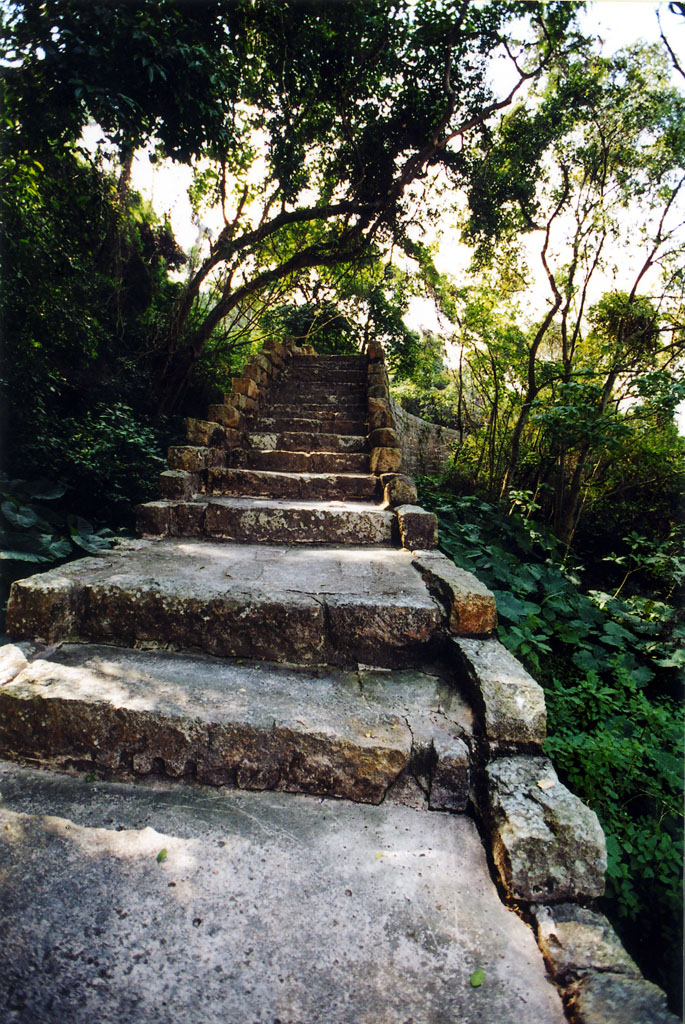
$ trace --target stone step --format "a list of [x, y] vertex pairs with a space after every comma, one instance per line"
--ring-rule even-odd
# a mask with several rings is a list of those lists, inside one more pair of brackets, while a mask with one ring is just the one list
[[261, 450], [270, 450], [279, 449], [285, 451], [331, 452], [344, 452], [361, 453], [367, 451], [368, 444], [366, 435], [343, 434], [309, 431], [286, 431], [282, 433], [274, 432], [251, 433], [246, 435], [246, 441], [249, 447]]
[[352, 408], [363, 411], [367, 409], [367, 397], [365, 392], [352, 393], [348, 390], [338, 395], [332, 393], [328, 390], [317, 393], [312, 391], [307, 386], [306, 387], [281, 388], [269, 395], [269, 406], [280, 405], [300, 406], [304, 405], [322, 410], [335, 409], [347, 409]]
[[[289, 418], [300, 418], [326, 421], [328, 430], [335, 430], [335, 421], [340, 420], [356, 420], [357, 423], [366, 421], [368, 412], [366, 403], [354, 402], [323, 404], [305, 401], [297, 402], [285, 402], [275, 401], [264, 409], [264, 417]], [[261, 419], [256, 422], [256, 426], [260, 425]], [[358, 427], [354, 432], [361, 433]]]
[[319, 395], [311, 394], [307, 387], [293, 389], [286, 393], [284, 389], [273, 393], [269, 403], [272, 406], [291, 406], [296, 408], [307, 407], [328, 412], [353, 408], [357, 410], [367, 410], [367, 398], [365, 393], [336, 395], [323, 392]]
[[[377, 804], [400, 778], [417, 775], [433, 807], [464, 811], [468, 802], [472, 729], [470, 709], [463, 698], [436, 677], [417, 670], [391, 673], [296, 666], [86, 644], [67, 644], [34, 657], [17, 676], [0, 689], [0, 755], [53, 767], [190, 778], [201, 783], [314, 794]], [[440, 752], [452, 746], [449, 764]]]
[[[474, 822], [466, 815], [435, 813], [385, 800], [379, 807], [285, 793], [228, 791], [162, 782], [147, 786], [93, 781], [0, 764], [0, 826], [3, 838], [3, 899], [0, 904], [0, 926], [5, 954], [0, 960], [0, 1019], [18, 1024], [147, 1024], [161, 1020], [185, 1024], [322, 1024], [439, 1024], [565, 1024], [561, 1000], [547, 974], [531, 928], [500, 902]], [[485, 983], [475, 990], [469, 980], [474, 970], [482, 969]]]
[[339, 435], [366, 435], [367, 429], [366, 416], [343, 418], [329, 414], [325, 417], [318, 418], [304, 417], [300, 414], [295, 414], [285, 417], [281, 416], [277, 417], [267, 413], [255, 423], [255, 429], [261, 432], [290, 433], [333, 433]]
[[252, 469], [293, 473], [355, 473], [360, 474], [369, 472], [369, 453], [355, 453], [318, 451], [314, 452], [283, 450], [250, 450], [241, 453], [240, 464]]
[[366, 385], [368, 380], [368, 374], [365, 368], [361, 369], [335, 369], [312, 367], [299, 367], [294, 370], [289, 366], [281, 380], [289, 380], [293, 379], [310, 382], [319, 383]]
[[250, 469], [215, 467], [208, 471], [207, 493], [313, 500], [374, 500], [379, 493], [379, 479], [372, 474], [318, 473], [292, 473]]
[[431, 596], [408, 551], [368, 547], [330, 549], [302, 546], [283, 547], [186, 540], [133, 540], [101, 555], [82, 559], [12, 584], [5, 629], [11, 638], [56, 641], [72, 640], [200, 650], [210, 654], [323, 664], [349, 664], [355, 660], [386, 666], [415, 657], [431, 643], [444, 641], [445, 613]]
[[367, 360], [365, 356], [361, 355], [322, 356], [294, 355], [290, 363], [291, 367], [300, 369], [317, 368], [325, 369], [366, 370]]
[[398, 540], [396, 515], [375, 505], [345, 502], [288, 501], [275, 499], [236, 497], [216, 497], [189, 501], [155, 501], [138, 508], [138, 532], [148, 536], [214, 537], [241, 543], [269, 543], [347, 545], [353, 544], [392, 545]]
[[312, 380], [303, 380], [301, 376], [284, 377], [273, 391], [276, 395], [290, 393], [296, 401], [304, 395], [310, 396], [318, 399], [359, 398], [367, 398], [367, 386], [365, 382], [352, 383], [348, 382], [336, 382]]

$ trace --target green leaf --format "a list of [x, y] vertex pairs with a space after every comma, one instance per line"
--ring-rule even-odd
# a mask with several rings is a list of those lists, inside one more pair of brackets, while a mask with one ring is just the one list
[[0, 550], [0, 561], [20, 561], [38, 563], [44, 562], [49, 560], [44, 556], [24, 551]]
[[31, 488], [30, 493], [32, 498], [39, 500], [54, 500], [63, 496], [66, 492], [66, 485], [59, 483], [52, 483], [48, 481], [37, 481]]
[[162, 848], [157, 855], [156, 860], [158, 863], [162, 863], [167, 857], [167, 848]]
[[17, 527], [23, 528], [27, 528], [36, 524], [39, 518], [37, 514], [30, 508], [25, 506], [21, 506], [11, 501], [5, 501], [0, 505], [0, 509], [10, 524]]

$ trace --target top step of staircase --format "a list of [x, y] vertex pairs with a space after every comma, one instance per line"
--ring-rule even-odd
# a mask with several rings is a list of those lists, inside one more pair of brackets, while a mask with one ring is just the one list
[[367, 365], [367, 358], [363, 355], [310, 355], [296, 354], [291, 358], [290, 366], [301, 366], [350, 369], [365, 369]]

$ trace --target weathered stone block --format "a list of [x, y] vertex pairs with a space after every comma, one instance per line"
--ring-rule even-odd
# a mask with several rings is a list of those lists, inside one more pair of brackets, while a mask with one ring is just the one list
[[369, 383], [367, 390], [367, 395], [370, 400], [372, 398], [377, 399], [388, 399], [388, 389], [386, 383]]
[[136, 518], [137, 532], [142, 535], [155, 535], [161, 536], [169, 534], [171, 510], [173, 506], [167, 501], [157, 501], [138, 506], [136, 510]]
[[277, 375], [277, 369], [274, 361], [269, 354], [263, 351], [255, 356], [253, 360], [255, 364], [263, 369], [263, 370], [269, 379]]
[[636, 979], [618, 975], [601, 973], [587, 976], [574, 984], [567, 991], [567, 1005], [575, 1024], [680, 1024], [680, 1018], [672, 1014], [668, 1009], [665, 995], [657, 986], [643, 979]]
[[453, 648], [459, 669], [468, 682], [476, 698], [476, 704], [482, 716], [484, 731], [490, 750], [497, 752], [515, 752], [517, 748], [541, 747], [546, 737], [546, 711], [544, 691], [507, 649], [495, 639], [482, 640], [454, 638]]
[[[233, 405], [227, 404], [210, 405], [208, 409], [208, 417], [210, 421], [219, 423], [223, 426], [232, 429], [239, 429], [244, 422], [244, 418], [240, 410]], [[231, 396], [232, 398], [245, 396]]]
[[29, 663], [25, 651], [21, 648], [25, 645], [5, 644], [0, 649], [0, 686], [9, 682], [27, 667]]
[[[225, 428], [224, 448], [228, 450], [232, 450], [241, 446], [243, 442], [243, 433], [241, 430]], [[223, 460], [209, 464], [218, 466], [226, 464], [226, 456], [225, 454]]]
[[432, 513], [428, 512], [419, 506], [411, 504], [403, 504], [396, 509], [401, 539], [402, 547], [411, 550], [426, 550], [438, 547], [438, 526], [437, 517]]
[[181, 537], [201, 537], [204, 533], [206, 506], [206, 502], [179, 502], [173, 507], [170, 518], [170, 535]]
[[243, 394], [256, 400], [259, 396], [260, 390], [256, 384], [251, 378], [232, 378], [232, 389], [234, 394]]
[[371, 341], [367, 343], [366, 350], [367, 359], [372, 362], [384, 359], [384, 353], [382, 345], [376, 341]]
[[199, 479], [197, 475], [180, 470], [166, 470], [159, 475], [159, 486], [161, 497], [168, 499], [182, 499], [190, 496], [199, 490]]
[[264, 342], [263, 349], [273, 358], [281, 360], [282, 366], [289, 359], [289, 351], [286, 346], [275, 339], [269, 339]]
[[[188, 472], [197, 473], [203, 472], [207, 468], [210, 449], [205, 446], [173, 446], [168, 449], [168, 468], [174, 470], [182, 470]], [[217, 449], [210, 450], [216, 452]]]
[[388, 388], [389, 386], [388, 374], [384, 366], [380, 364], [369, 364], [367, 372], [367, 380], [368, 384], [381, 384]]
[[264, 385], [268, 379], [268, 377], [263, 368], [252, 361], [243, 368], [243, 377], [251, 379], [260, 387]]
[[485, 815], [491, 838], [494, 863], [504, 885], [512, 899], [531, 901], [590, 899], [603, 895], [607, 859], [604, 835], [596, 814], [560, 783], [549, 758], [519, 756], [499, 759], [487, 765], [488, 794]]
[[389, 401], [377, 398], [368, 398], [368, 416], [369, 430], [381, 429], [387, 427], [394, 428], [394, 422]]
[[399, 472], [402, 461], [402, 453], [399, 448], [372, 448], [370, 460], [370, 468], [371, 472], [376, 474], [393, 473]]
[[[216, 467], [226, 465], [226, 453], [225, 448], [218, 448], [212, 447], [207, 450], [207, 468]], [[225, 430], [225, 447], [229, 448], [242, 442], [242, 432], [231, 430]]]
[[382, 642], [390, 640], [397, 649], [409, 648], [428, 643], [439, 627], [439, 617], [437, 609], [421, 595], [412, 595], [412, 602], [390, 603], [386, 594], [380, 599], [376, 596], [360, 596], [358, 601], [341, 600], [334, 596], [328, 597], [326, 603], [334, 649], [345, 652], [358, 651], [364, 661], [376, 657]]
[[434, 735], [432, 741], [435, 758], [431, 773], [428, 803], [432, 810], [447, 810], [462, 813], [466, 808], [469, 797], [469, 754], [467, 746], [461, 738], [450, 735], [446, 732], [437, 730]]
[[369, 443], [372, 448], [379, 448], [383, 447], [394, 448], [400, 448], [400, 443], [398, 435], [394, 429], [387, 427], [373, 429], [369, 435]]
[[[251, 414], [257, 411], [258, 403], [255, 399], [243, 394], [230, 394], [225, 396], [225, 405], [230, 406], [242, 413]], [[248, 368], [246, 367], [245, 374]]]
[[[52, 570], [11, 584], [6, 616], [6, 631], [10, 637], [39, 640], [48, 643], [61, 639], [72, 631], [80, 613], [80, 600], [74, 593], [70, 579], [59, 571]], [[99, 559], [94, 558], [79, 560], [79, 564], [99, 564]]]
[[418, 497], [416, 488], [412, 480], [407, 476], [399, 474], [383, 474], [380, 479], [384, 489], [384, 501], [387, 506], [392, 508], [406, 504], [412, 505], [416, 503]]
[[443, 601], [447, 610], [449, 628], [451, 632], [462, 635], [482, 636], [490, 633], [496, 628], [497, 622], [496, 606], [493, 594], [471, 573], [458, 567], [443, 554], [434, 551], [418, 552], [413, 564], [421, 573], [430, 590]]
[[188, 441], [193, 445], [208, 447], [220, 447], [224, 445], [226, 436], [224, 428], [216, 422], [212, 422], [191, 418], [186, 419], [186, 429]]
[[640, 978], [639, 968], [627, 953], [607, 918], [603, 915], [572, 903], [564, 903], [559, 905], [534, 907], [532, 911], [537, 923], [538, 943], [555, 979], [562, 985], [567, 985], [581, 977], [598, 971]]

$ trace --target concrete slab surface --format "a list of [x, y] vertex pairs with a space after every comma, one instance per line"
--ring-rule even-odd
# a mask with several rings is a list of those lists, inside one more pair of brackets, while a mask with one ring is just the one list
[[7, 614], [7, 633], [17, 639], [114, 641], [130, 647], [142, 642], [203, 650], [215, 654], [322, 663], [363, 660], [366, 652], [378, 664], [398, 653], [428, 643], [442, 627], [442, 613], [412, 563], [409, 551], [350, 547], [343, 549], [226, 544], [187, 539], [132, 541], [100, 556], [82, 559], [13, 584]]
[[[386, 803], [377, 807], [282, 794], [208, 790], [189, 786], [99, 784], [0, 764], [0, 931], [4, 947], [0, 965], [0, 1019], [7, 1024], [157, 1024], [449, 1024], [564, 1024], [559, 994], [548, 979], [531, 930], [502, 905], [490, 877], [478, 835], [471, 819]], [[483, 984], [473, 988], [469, 979], [480, 968]]]

